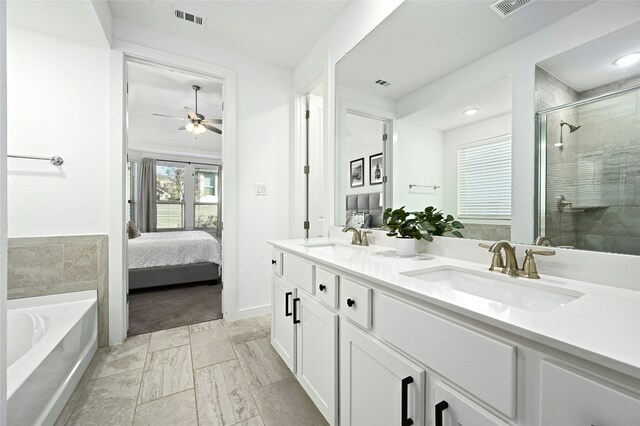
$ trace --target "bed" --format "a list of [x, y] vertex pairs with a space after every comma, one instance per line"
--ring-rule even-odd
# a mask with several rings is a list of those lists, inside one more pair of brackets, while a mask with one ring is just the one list
[[201, 231], [177, 231], [171, 232], [141, 233], [140, 237], [128, 240], [129, 289], [136, 289], [201, 281], [215, 281], [220, 277], [221, 254], [221, 247], [217, 240], [208, 233]]
[[[383, 209], [380, 200], [382, 194], [379, 191], [374, 193], [354, 194], [346, 195], [346, 222], [347, 226], [354, 226], [366, 228], [380, 228], [383, 224]], [[354, 214], [363, 214], [365, 219], [363, 224], [359, 224], [353, 223]]]

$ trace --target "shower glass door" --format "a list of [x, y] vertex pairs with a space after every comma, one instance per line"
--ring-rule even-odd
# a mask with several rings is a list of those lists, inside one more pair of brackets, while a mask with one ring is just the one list
[[538, 113], [538, 206], [537, 235], [543, 235], [549, 238], [553, 246], [568, 246], [581, 249], [640, 255], [640, 90], [638, 86], [625, 90], [575, 102]]

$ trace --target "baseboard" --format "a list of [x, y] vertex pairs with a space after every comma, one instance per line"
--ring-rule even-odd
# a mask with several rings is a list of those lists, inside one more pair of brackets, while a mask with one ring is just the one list
[[271, 311], [271, 304], [261, 306], [242, 309], [237, 311], [233, 313], [229, 313], [223, 318], [227, 321], [232, 321], [254, 317], [269, 314]]

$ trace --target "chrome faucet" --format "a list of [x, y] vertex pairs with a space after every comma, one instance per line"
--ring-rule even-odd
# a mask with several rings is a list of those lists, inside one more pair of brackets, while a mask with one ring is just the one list
[[502, 272], [512, 276], [518, 276], [518, 266], [515, 249], [510, 242], [505, 240], [502, 240], [495, 243], [489, 247], [489, 251], [495, 254], [499, 253], [504, 249], [505, 259], [505, 263]]
[[[533, 255], [541, 255], [550, 256], [556, 253], [554, 250], [542, 250], [526, 249], [522, 270], [518, 268], [516, 253], [515, 248], [510, 242], [503, 240], [489, 246], [482, 243], [479, 246], [490, 249], [488, 250], [494, 254], [490, 270], [495, 270], [502, 266], [501, 272], [514, 277], [522, 277], [535, 279], [539, 279], [540, 277], [537, 271], [537, 267]], [[503, 264], [501, 253], [503, 250], [505, 254], [505, 261]]]
[[347, 227], [343, 228], [342, 232], [345, 232], [352, 231], [353, 233], [351, 244], [354, 245], [359, 245], [359, 246], [363, 245], [362, 235], [360, 231], [356, 228], [348, 226], [350, 227]]

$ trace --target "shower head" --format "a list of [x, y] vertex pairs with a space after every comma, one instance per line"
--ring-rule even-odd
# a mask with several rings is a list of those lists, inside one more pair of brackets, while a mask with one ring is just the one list
[[561, 122], [561, 129], [563, 125], [567, 125], [569, 127], [570, 131], [570, 133], [572, 133], [578, 130], [582, 126], [576, 126], [566, 122], [562, 121]]
[[560, 148], [561, 151], [563, 148], [563, 138], [562, 129], [565, 125], [569, 127], [570, 131], [570, 133], [572, 133], [578, 130], [582, 126], [579, 126], [573, 125], [564, 121], [561, 121], [560, 126], [560, 140], [559, 142], [554, 144], [554, 146]]

